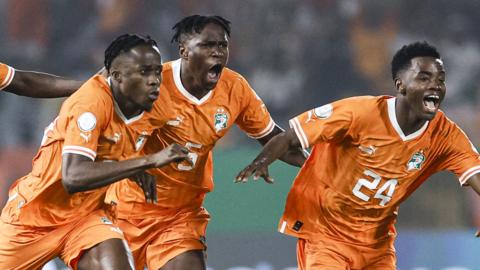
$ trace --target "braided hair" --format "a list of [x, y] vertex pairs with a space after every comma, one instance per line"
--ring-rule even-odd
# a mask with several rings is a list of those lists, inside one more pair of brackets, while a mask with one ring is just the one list
[[172, 44], [174, 42], [181, 43], [185, 35], [196, 33], [200, 33], [204, 28], [207, 24], [212, 23], [216, 24], [222, 27], [230, 38], [231, 27], [230, 29], [230, 21], [227, 20], [220, 16], [208, 16], [196, 15], [192, 15], [182, 19], [182, 20], [176, 23], [172, 28], [175, 32], [171, 40]]
[[134, 34], [125, 34], [116, 38], [108, 47], [105, 51], [104, 65], [107, 71], [110, 71], [111, 65], [114, 59], [123, 52], [127, 52], [132, 48], [138, 45], [151, 45], [154, 49], [158, 51], [157, 45], [156, 41], [150, 38], [150, 36], [142, 36]]
[[410, 60], [416, 57], [433, 57], [439, 59], [441, 58], [439, 53], [435, 47], [431, 45], [424, 41], [425, 42], [415, 42], [404, 46], [399, 50], [395, 54], [392, 60], [391, 64], [391, 68], [392, 76], [394, 81], [399, 71], [409, 67], [410, 63]]

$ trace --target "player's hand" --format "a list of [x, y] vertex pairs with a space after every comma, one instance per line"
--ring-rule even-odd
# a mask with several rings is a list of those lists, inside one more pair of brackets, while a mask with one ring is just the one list
[[156, 177], [145, 172], [141, 172], [132, 177], [132, 178], [142, 189], [144, 193], [145, 197], [147, 203], [157, 203], [157, 198], [156, 181]]
[[480, 237], [480, 230], [477, 230], [476, 234], [475, 232], [475, 237]]
[[270, 176], [269, 175], [268, 169], [268, 165], [266, 165], [266, 158], [262, 158], [264, 159], [256, 160], [246, 167], [239, 173], [235, 179], [234, 183], [245, 183], [247, 182], [249, 177], [253, 175], [253, 180], [256, 181], [261, 177], [263, 178], [266, 183], [272, 184], [274, 183], [274, 179]]
[[178, 162], [185, 161], [189, 163], [189, 164], [193, 166], [193, 163], [189, 155], [189, 152], [187, 148], [179, 145], [175, 143], [173, 143], [162, 150], [153, 155], [152, 156], [154, 163], [154, 167], [158, 168], [172, 162]]

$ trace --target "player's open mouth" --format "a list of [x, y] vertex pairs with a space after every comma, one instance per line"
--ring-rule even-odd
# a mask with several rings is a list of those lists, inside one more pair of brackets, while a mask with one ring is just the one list
[[207, 75], [209, 80], [214, 81], [218, 81], [219, 78], [222, 70], [223, 68], [221, 64], [215, 64], [209, 69]]
[[424, 105], [426, 110], [429, 112], [433, 113], [437, 111], [439, 107], [440, 101], [440, 96], [435, 94], [431, 94], [424, 97], [423, 102]]

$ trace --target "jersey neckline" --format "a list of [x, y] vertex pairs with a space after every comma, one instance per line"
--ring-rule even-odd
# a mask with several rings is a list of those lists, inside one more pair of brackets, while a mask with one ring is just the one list
[[402, 140], [405, 141], [411, 140], [416, 138], [422, 135], [427, 128], [430, 121], [426, 121], [424, 125], [418, 130], [408, 135], [405, 135], [399, 124], [397, 120], [395, 108], [395, 105], [396, 97], [391, 97], [393, 98], [387, 99], [388, 114], [389, 118], [389, 119], [393, 127]]
[[197, 98], [188, 92], [183, 85], [181, 81], [180, 75], [181, 65], [181, 59], [178, 59], [172, 62], [172, 69], [174, 81], [176, 87], [181, 94], [188, 100], [197, 105], [200, 105], [206, 102], [212, 94], [214, 90], [211, 90], [204, 96], [200, 99]]
[[[124, 115], [114, 97], [112, 93], [112, 99], [114, 104], [114, 108], [115, 112], [120, 119], [127, 125], [132, 123], [142, 118], [144, 114], [144, 111], [143, 111], [138, 115], [131, 118], [128, 118]], [[111, 77], [108, 77], [106, 80], [107, 84], [111, 92]]]

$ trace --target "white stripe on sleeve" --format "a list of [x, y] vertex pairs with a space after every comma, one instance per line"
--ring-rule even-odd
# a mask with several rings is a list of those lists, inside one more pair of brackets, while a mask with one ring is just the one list
[[62, 150], [62, 155], [68, 153], [77, 154], [85, 156], [89, 158], [93, 161], [95, 160], [96, 156], [96, 152], [88, 148], [80, 146], [64, 146]]
[[272, 118], [270, 121], [265, 129], [264, 128], [261, 132], [253, 134], [246, 134], [250, 137], [256, 139], [260, 139], [266, 136], [271, 133], [276, 125]]
[[309, 147], [309, 143], [307, 138], [298, 120], [298, 118], [294, 118], [289, 121], [290, 126], [293, 128], [300, 142], [303, 149], [307, 149]]
[[9, 66], [7, 66], [8, 70], [7, 74], [5, 78], [0, 84], [0, 90], [2, 90], [7, 87], [9, 86], [13, 79], [15, 74], [15, 69]]
[[480, 173], [480, 166], [474, 166], [465, 172], [460, 176], [459, 181], [461, 185], [465, 185], [468, 179], [472, 176], [478, 173]]

